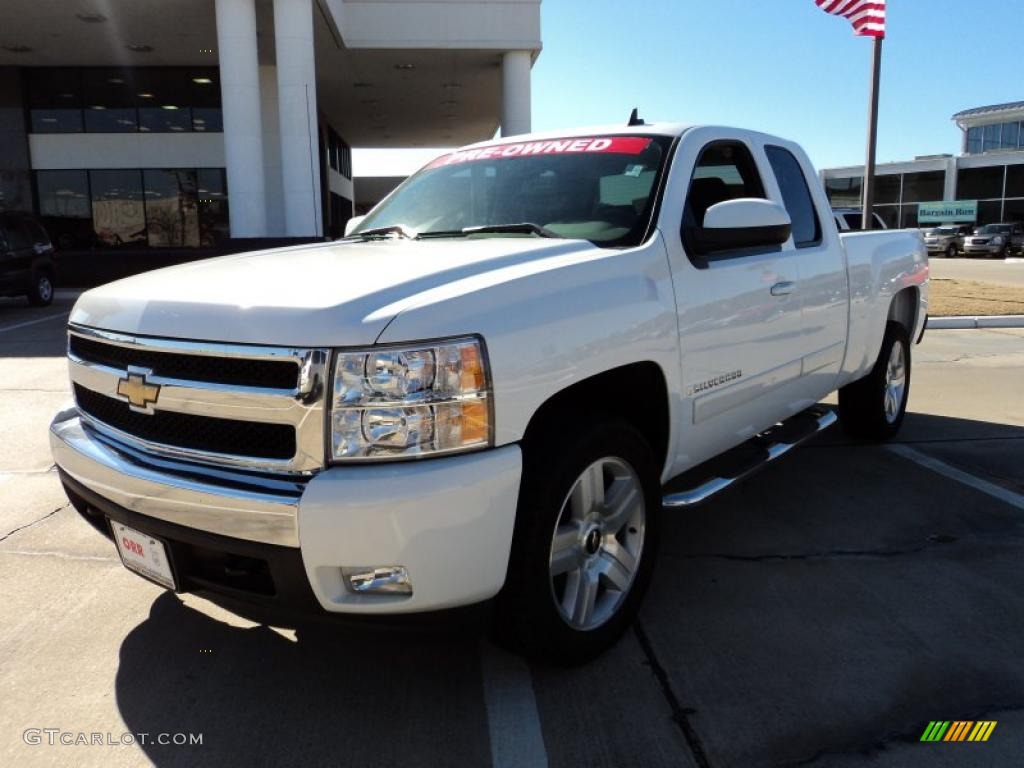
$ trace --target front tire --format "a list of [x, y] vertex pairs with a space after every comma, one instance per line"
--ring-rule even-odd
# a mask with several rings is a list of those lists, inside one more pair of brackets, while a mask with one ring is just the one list
[[946, 257], [951, 259], [956, 258], [958, 254], [958, 250], [956, 244], [950, 244], [946, 250]]
[[889, 322], [878, 359], [871, 373], [866, 377], [839, 389], [839, 416], [842, 427], [847, 434], [853, 437], [878, 441], [888, 440], [898, 432], [904, 419], [910, 389], [911, 357], [909, 336], [905, 328], [899, 323]]
[[525, 446], [524, 469], [507, 581], [497, 600], [496, 640], [534, 657], [569, 666], [589, 661], [613, 644], [633, 622], [652, 575], [658, 542], [661, 505], [659, 472], [650, 445], [634, 427], [623, 421], [611, 420], [595, 425], [567, 446], [564, 441], [568, 424]]
[[27, 295], [28, 300], [31, 305], [40, 307], [50, 305], [54, 297], [54, 288], [53, 279], [50, 273], [45, 270], [40, 270], [34, 274]]

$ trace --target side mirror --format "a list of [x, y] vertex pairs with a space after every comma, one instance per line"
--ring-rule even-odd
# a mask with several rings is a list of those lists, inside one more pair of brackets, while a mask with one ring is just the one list
[[347, 237], [352, 233], [354, 229], [360, 225], [365, 218], [365, 215], [353, 216], [346, 222], [344, 230], [344, 236]]
[[777, 247], [787, 242], [791, 236], [792, 224], [789, 214], [782, 206], [770, 200], [751, 198], [740, 198], [726, 201], [713, 205], [707, 209], [702, 227], [695, 227], [691, 234], [694, 245], [699, 253], [707, 253], [763, 247]]

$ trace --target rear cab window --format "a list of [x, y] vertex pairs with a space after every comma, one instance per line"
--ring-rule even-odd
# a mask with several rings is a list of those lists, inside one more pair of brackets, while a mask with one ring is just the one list
[[783, 198], [783, 203], [792, 221], [792, 235], [796, 248], [804, 248], [819, 245], [822, 241], [822, 229], [806, 178], [797, 158], [789, 151], [779, 146], [767, 146], [765, 150]]

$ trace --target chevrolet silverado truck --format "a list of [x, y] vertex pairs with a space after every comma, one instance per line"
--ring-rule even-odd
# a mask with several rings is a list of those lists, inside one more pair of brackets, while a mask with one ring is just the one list
[[[199, 592], [225, 604], [324, 614], [409, 614], [487, 603], [498, 639], [527, 653], [570, 663], [591, 658], [615, 640], [635, 616], [654, 569], [663, 516], [695, 506], [837, 421], [853, 436], [884, 441], [901, 427], [909, 392], [912, 345], [925, 331], [929, 270], [927, 252], [917, 231], [838, 233], [823, 188], [798, 144], [749, 130], [630, 122], [628, 126], [517, 137], [475, 145], [443, 155], [407, 180], [338, 241], [220, 257], [134, 276], [82, 294], [69, 318], [68, 355], [73, 399], [49, 428], [53, 456], [70, 500], [85, 519], [114, 541], [124, 566], [170, 590]], [[838, 413], [818, 403], [838, 389]]]

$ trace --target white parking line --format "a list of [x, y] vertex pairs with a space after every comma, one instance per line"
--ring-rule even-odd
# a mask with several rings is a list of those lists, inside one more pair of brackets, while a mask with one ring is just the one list
[[547, 768], [548, 761], [529, 669], [525, 661], [484, 642], [481, 647], [481, 667], [490, 738], [493, 768]]
[[0, 333], [10, 331], [59, 318], [63, 318], [68, 316], [69, 312], [65, 312], [58, 314], [50, 315], [42, 318], [38, 318], [9, 326], [0, 327]]
[[890, 444], [885, 447], [888, 451], [914, 462], [930, 470], [967, 485], [1023, 511], [1024, 511], [1024, 496], [978, 477], [918, 451], [904, 444]]

